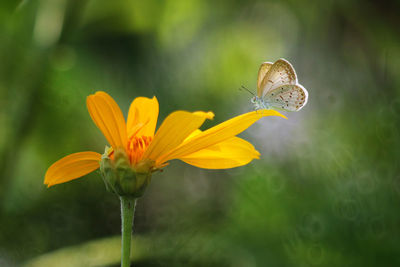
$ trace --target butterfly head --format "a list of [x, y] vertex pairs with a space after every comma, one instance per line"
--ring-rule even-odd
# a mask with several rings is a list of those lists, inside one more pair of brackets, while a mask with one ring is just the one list
[[255, 104], [254, 105], [254, 109], [257, 110], [264, 109], [268, 109], [267, 105], [266, 104], [263, 99], [257, 96], [255, 96], [251, 98], [251, 103]]

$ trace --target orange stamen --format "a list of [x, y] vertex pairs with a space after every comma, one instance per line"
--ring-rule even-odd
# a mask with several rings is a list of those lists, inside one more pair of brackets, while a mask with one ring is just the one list
[[137, 164], [141, 159], [144, 153], [151, 142], [153, 138], [154, 137], [148, 136], [143, 136], [139, 137], [135, 136], [131, 136], [128, 141], [127, 152], [130, 162], [133, 165]]

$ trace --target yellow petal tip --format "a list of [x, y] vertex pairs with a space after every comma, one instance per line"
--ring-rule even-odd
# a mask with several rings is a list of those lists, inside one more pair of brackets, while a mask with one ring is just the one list
[[277, 116], [281, 117], [285, 119], [289, 119], [286, 116], [275, 110], [263, 110], [262, 114], [266, 116]]
[[214, 118], [215, 114], [212, 112], [210, 111], [206, 113], [206, 118], [212, 120]]
[[214, 117], [215, 116], [213, 112], [209, 111], [210, 112], [197, 111], [192, 113], [201, 117], [205, 117], [204, 118], [212, 120]]
[[279, 116], [285, 119], [289, 119], [284, 115], [279, 113]]

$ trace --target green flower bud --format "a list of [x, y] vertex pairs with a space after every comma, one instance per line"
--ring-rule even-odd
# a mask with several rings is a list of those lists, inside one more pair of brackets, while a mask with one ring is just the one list
[[100, 164], [100, 171], [107, 190], [121, 196], [130, 196], [136, 198], [142, 196], [151, 179], [151, 168], [153, 164], [152, 160], [147, 160], [140, 162], [135, 166], [131, 166], [128, 157], [123, 149], [117, 149], [114, 153], [114, 157], [113, 161], [108, 155], [108, 149], [106, 146], [106, 152], [102, 156]]

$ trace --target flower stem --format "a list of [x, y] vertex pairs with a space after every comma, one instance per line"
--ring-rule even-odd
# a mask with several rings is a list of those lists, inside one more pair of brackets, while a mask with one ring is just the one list
[[121, 233], [122, 237], [121, 246], [122, 246], [121, 251], [121, 267], [129, 267], [130, 265], [131, 240], [133, 224], [134, 214], [136, 202], [135, 198], [124, 196], [120, 196], [121, 206], [121, 220], [122, 224]]

